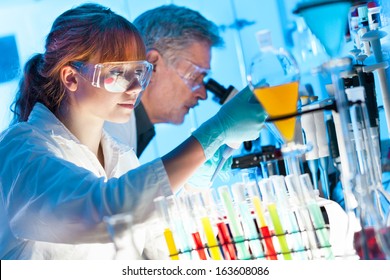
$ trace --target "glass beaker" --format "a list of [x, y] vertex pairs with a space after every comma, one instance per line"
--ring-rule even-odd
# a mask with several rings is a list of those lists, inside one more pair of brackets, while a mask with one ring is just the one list
[[134, 260], [138, 260], [143, 259], [136, 246], [134, 242], [133, 221], [133, 216], [129, 213], [122, 213], [111, 216], [104, 216], [104, 222], [106, 223], [107, 229], [111, 239], [114, 244], [116, 252], [114, 259], [118, 260], [121, 259]]

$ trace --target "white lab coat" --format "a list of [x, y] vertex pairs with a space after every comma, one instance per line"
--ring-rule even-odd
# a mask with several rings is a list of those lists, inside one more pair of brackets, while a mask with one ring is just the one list
[[126, 123], [114, 123], [106, 121], [104, 125], [104, 129], [118, 142], [133, 148], [133, 149], [136, 155], [137, 151], [137, 136], [136, 117], [134, 111], [133, 111], [130, 118], [129, 119]]
[[161, 160], [157, 159], [140, 167], [133, 150], [118, 144], [105, 132], [101, 141], [105, 158], [105, 168], [101, 166], [95, 155], [85, 146], [81, 144], [69, 130], [42, 104], [37, 102], [27, 122], [20, 123], [4, 131], [0, 136], [0, 225], [0, 259], [113, 259], [114, 249], [103, 221], [104, 216], [131, 211], [135, 222], [141, 230], [137, 235], [141, 238], [136, 242], [138, 247], [153, 246], [153, 240], [148, 240], [147, 230], [142, 232], [142, 224], [155, 215], [153, 199], [161, 195], [167, 196], [172, 194], [168, 178]]

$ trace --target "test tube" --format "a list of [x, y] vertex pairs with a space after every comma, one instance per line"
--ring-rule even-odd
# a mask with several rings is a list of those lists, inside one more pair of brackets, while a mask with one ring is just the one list
[[245, 243], [245, 240], [242, 228], [236, 212], [233, 205], [231, 197], [229, 193], [229, 190], [227, 186], [222, 186], [218, 188], [219, 194], [223, 203], [227, 216], [232, 234], [234, 242], [236, 246], [238, 257], [241, 260], [251, 259], [251, 255]]
[[361, 86], [357, 87], [345, 89], [349, 101], [356, 103], [350, 107], [349, 112], [350, 112], [352, 129], [356, 148], [360, 174], [368, 174], [370, 182], [369, 182], [372, 186], [381, 185], [380, 149], [378, 146], [378, 141], [376, 135], [372, 133], [368, 111], [365, 101], [365, 88]]
[[172, 225], [173, 225], [174, 229], [174, 235], [180, 246], [183, 259], [192, 259], [192, 248], [191, 243], [189, 239], [189, 234], [188, 234], [186, 229], [183, 224], [183, 220], [181, 216], [181, 213], [177, 207], [176, 197], [173, 195], [166, 197], [167, 204], [168, 206], [168, 210]]
[[[365, 103], [353, 104], [349, 109], [350, 113], [356, 151], [358, 162], [358, 169], [360, 174], [367, 178], [367, 184], [373, 191], [374, 198], [380, 206], [380, 194], [383, 189], [381, 175], [380, 157], [375, 146], [377, 146], [376, 140], [374, 136], [372, 136], [372, 131], [369, 126], [369, 117]], [[349, 90], [348, 98], [354, 101], [361, 99], [364, 100], [364, 87], [357, 87]], [[383, 220], [384, 218], [384, 214], [382, 208], [378, 206], [377, 210]], [[353, 92], [356, 96], [352, 98]]]
[[164, 236], [167, 246], [169, 254], [171, 260], [179, 260], [179, 252], [177, 248], [171, 228], [167, 202], [165, 197], [164, 196], [160, 196], [154, 199], [154, 203], [155, 205], [160, 218], [164, 226]]
[[202, 240], [200, 233], [199, 226], [197, 222], [194, 214], [195, 212], [195, 208], [192, 199], [191, 195], [180, 196], [179, 200], [180, 209], [185, 212], [183, 221], [188, 231], [191, 235], [193, 242], [194, 248], [198, 254], [199, 260], [208, 260], [207, 255], [205, 251], [205, 246]]
[[255, 258], [265, 258], [264, 251], [262, 245], [260, 241], [260, 237], [257, 230], [251, 213], [249, 209], [245, 194], [245, 185], [239, 182], [232, 185], [232, 191], [235, 202], [239, 210], [241, 221], [244, 231], [245, 236], [249, 241], [250, 246], [252, 254]]
[[261, 193], [263, 197], [263, 200], [267, 207], [272, 223], [274, 227], [274, 230], [279, 242], [281, 250], [281, 254], [282, 254], [285, 260], [291, 260], [293, 259], [289, 245], [286, 238], [286, 233], [281, 222], [278, 211], [275, 201], [275, 197], [272, 190], [272, 182], [270, 178], [265, 178], [259, 181], [259, 185]]
[[258, 188], [256, 183], [252, 183], [247, 185], [249, 196], [252, 202], [257, 219], [257, 223], [259, 227], [260, 232], [265, 244], [266, 252], [266, 258], [270, 260], [277, 260], [277, 254], [273, 243], [271, 234], [264, 215], [264, 211], [262, 205]]
[[216, 213], [217, 217], [216, 223], [218, 230], [218, 237], [223, 254], [225, 260], [237, 260], [236, 248], [232, 239], [228, 224], [226, 221], [226, 216], [224, 212], [221, 208], [222, 204], [218, 198], [216, 191], [213, 188], [208, 190], [209, 198], [210, 201], [212, 201], [214, 206], [212, 211]]
[[[284, 176], [279, 175], [275, 175], [270, 177], [273, 186], [276, 199], [276, 204], [278, 208], [279, 214], [287, 231], [292, 240], [293, 248], [298, 258], [302, 260], [306, 260], [310, 258], [307, 253], [307, 249], [303, 238], [301, 233], [305, 230], [300, 228], [298, 223], [296, 214], [290, 206], [289, 200], [288, 200], [286, 188], [284, 180]], [[308, 239], [304, 240], [308, 242]]]
[[195, 214], [202, 225], [205, 236], [207, 243], [208, 248], [212, 259], [215, 260], [224, 260], [220, 250], [217, 238], [215, 233], [213, 229], [209, 214], [207, 210], [206, 204], [203, 198], [201, 192], [197, 193], [194, 193], [191, 198], [194, 203]]
[[329, 239], [329, 233], [327, 227], [326, 229], [324, 218], [321, 212], [321, 209], [316, 201], [316, 197], [310, 178], [307, 174], [303, 174], [299, 176], [299, 177], [303, 193], [305, 198], [307, 202], [307, 206], [309, 210], [319, 242], [321, 247], [324, 254], [325, 259], [334, 259], [333, 253]]
[[311, 219], [310, 214], [306, 206], [301, 197], [301, 193], [300, 189], [299, 178], [297, 174], [291, 174], [293, 175], [288, 175], [284, 178], [286, 186], [288, 190], [288, 199], [289, 203], [296, 213], [298, 222], [305, 231], [310, 248], [312, 253], [311, 258], [318, 259], [322, 257], [319, 252], [318, 247], [317, 239], [314, 227]]

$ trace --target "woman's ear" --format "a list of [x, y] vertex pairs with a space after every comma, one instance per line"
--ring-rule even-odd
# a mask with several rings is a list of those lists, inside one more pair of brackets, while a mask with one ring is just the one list
[[73, 92], [77, 90], [78, 86], [78, 78], [76, 74], [77, 72], [70, 66], [65, 66], [61, 69], [60, 76], [61, 80], [67, 89]]

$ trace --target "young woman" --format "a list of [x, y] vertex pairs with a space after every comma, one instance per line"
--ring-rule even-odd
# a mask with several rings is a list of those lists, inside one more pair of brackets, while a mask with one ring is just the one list
[[[0, 259], [97, 259], [113, 257], [114, 249], [103, 221], [103, 217], [123, 213], [131, 213], [135, 224], [145, 222], [154, 212], [153, 199], [159, 196], [173, 194], [223, 143], [253, 140], [258, 137], [265, 115], [259, 104], [249, 102], [252, 94], [247, 91], [238, 94], [232, 103], [224, 105], [215, 116], [205, 123], [177, 148], [165, 156], [140, 167], [133, 149], [117, 144], [103, 129], [104, 121], [126, 122], [135, 106], [140, 94], [149, 83], [152, 65], [145, 61], [145, 46], [136, 28], [125, 19], [107, 8], [94, 4], [85, 4], [62, 13], [55, 21], [46, 41], [45, 52], [34, 56], [26, 64], [14, 107], [15, 123], [0, 135], [0, 194], [0, 220], [2, 227], [0, 234]], [[138, 242], [141, 252], [146, 245], [153, 245], [153, 240], [147, 242], [141, 238]]]

